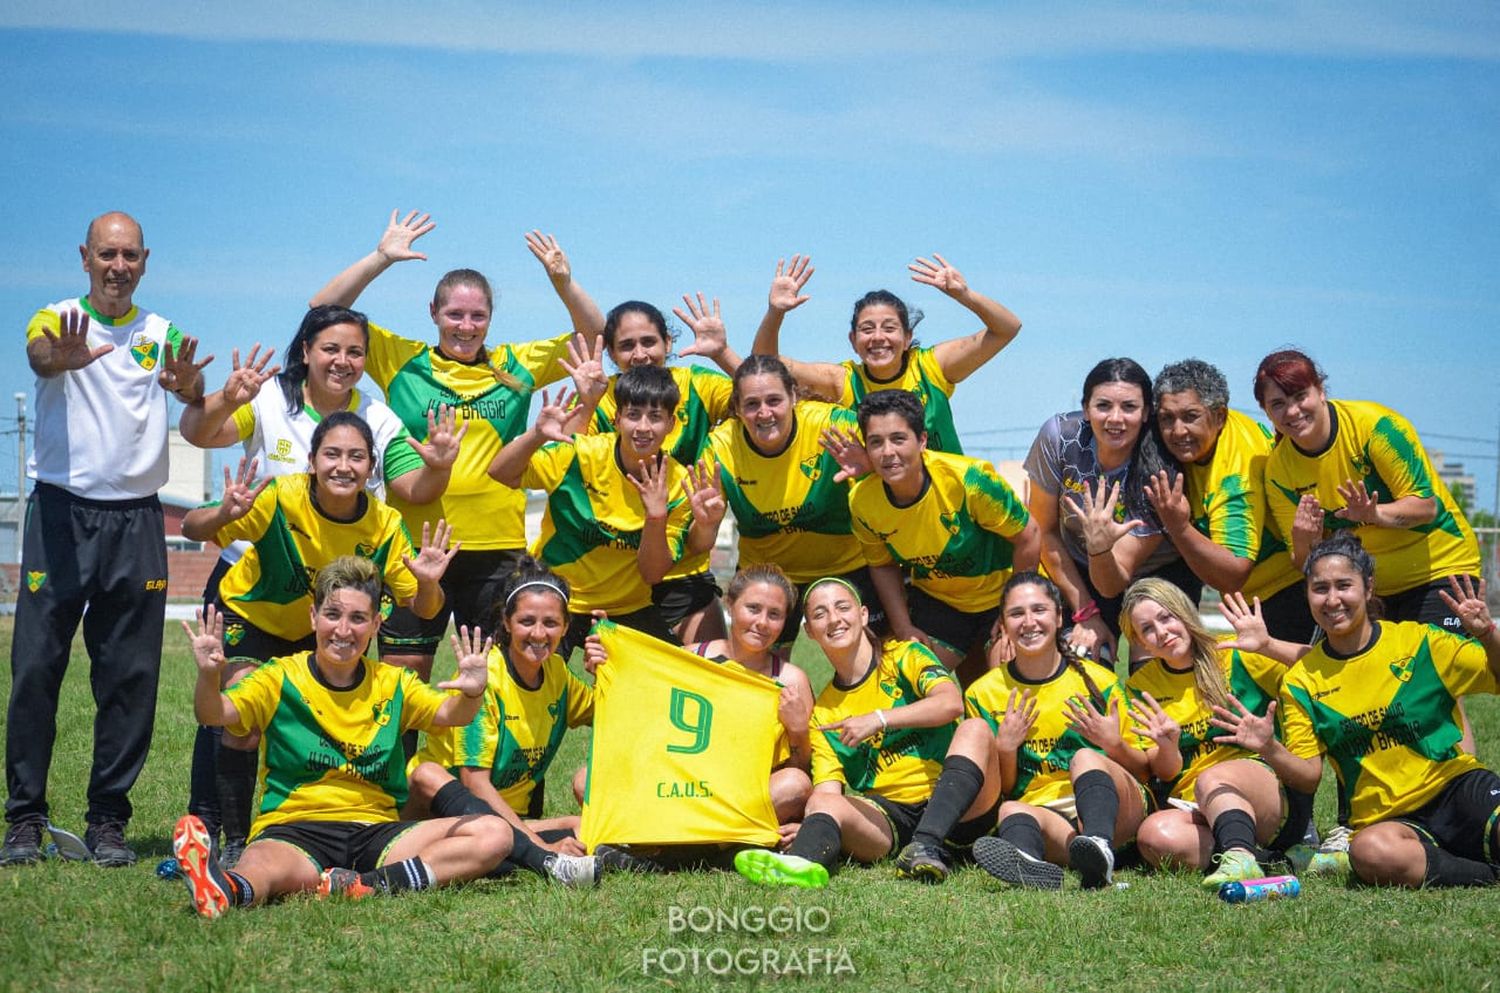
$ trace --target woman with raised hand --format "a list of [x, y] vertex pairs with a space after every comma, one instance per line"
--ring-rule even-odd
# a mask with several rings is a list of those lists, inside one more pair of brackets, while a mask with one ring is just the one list
[[[886, 290], [871, 291], [855, 302], [848, 339], [856, 357], [840, 364], [804, 362], [780, 355], [799, 385], [813, 395], [852, 409], [870, 392], [895, 388], [916, 394], [923, 403], [929, 446], [932, 450], [963, 454], [949, 401], [956, 385], [974, 373], [1014, 339], [1022, 324], [1005, 306], [971, 288], [961, 273], [935, 252], [931, 259], [919, 257], [907, 266], [913, 281], [934, 287], [972, 312], [985, 325], [980, 331], [924, 348], [912, 337], [921, 312], [913, 318], [903, 300]], [[768, 309], [758, 329], [752, 353], [758, 355], [779, 355], [780, 329], [786, 314], [811, 298], [801, 293], [814, 271], [809, 257], [794, 255], [789, 266], [780, 259], [770, 290]]]
[[[878, 603], [863, 553], [851, 530], [846, 470], [820, 439], [827, 434], [855, 435], [858, 421], [852, 411], [823, 402], [797, 399], [796, 384], [786, 366], [774, 356], [752, 355], [735, 370], [731, 403], [735, 416], [711, 432], [708, 449], [717, 466], [724, 497], [739, 526], [739, 568], [769, 563], [778, 565], [805, 596], [807, 585], [819, 577], [838, 576], [860, 588], [862, 601]], [[794, 603], [777, 643], [786, 645], [795, 639], [802, 604]]]
[[1196, 358], [1165, 365], [1153, 382], [1157, 424], [1164, 446], [1182, 469], [1174, 481], [1164, 470], [1147, 480], [1147, 496], [1170, 541], [1199, 580], [1223, 594], [1241, 592], [1251, 600], [1259, 599], [1266, 626], [1280, 638], [1308, 642], [1314, 630], [1300, 573], [1273, 526], [1262, 479], [1272, 444], [1271, 432], [1247, 416], [1229, 408], [1229, 384], [1220, 369]]
[[[1493, 854], [1500, 849], [1500, 778], [1463, 747], [1459, 698], [1471, 693], [1500, 693], [1500, 636], [1486, 603], [1486, 585], [1455, 576], [1440, 597], [1462, 624], [1467, 637], [1426, 624], [1381, 620], [1371, 610], [1378, 566], [1356, 536], [1344, 530], [1312, 547], [1306, 558], [1307, 589], [1311, 611], [1326, 636], [1291, 667], [1264, 718], [1237, 707], [1216, 711], [1216, 725], [1228, 733], [1221, 740], [1258, 754], [1291, 789], [1313, 792], [1321, 779], [1324, 755], [1333, 763], [1352, 835], [1348, 856], [1352, 870], [1366, 883], [1414, 888], [1492, 885], [1498, 880]], [[1281, 720], [1282, 738], [1275, 736], [1276, 716]], [[1266, 650], [1284, 654], [1282, 645]]]
[[[1024, 505], [989, 462], [928, 449], [922, 405], [915, 395], [901, 390], [883, 390], [868, 394], [858, 407], [858, 421], [873, 474], [851, 485], [849, 497], [852, 523], [895, 638], [925, 643], [953, 671], [986, 641], [998, 613], [999, 592], [1013, 570], [1034, 570], [1039, 561], [1040, 535]], [[904, 574], [911, 577], [910, 591], [905, 588]]]
[[313, 584], [309, 608], [314, 648], [273, 659], [229, 690], [221, 690], [225, 665], [223, 617], [212, 605], [199, 612], [197, 632], [184, 622], [198, 670], [194, 705], [198, 720], [241, 736], [258, 735], [265, 740], [264, 797], [249, 845], [232, 871], [221, 866], [203, 823], [191, 813], [177, 821], [172, 844], [198, 915], [215, 919], [229, 909], [256, 906], [278, 896], [302, 891], [349, 898], [422, 889], [478, 878], [493, 870], [512, 848], [512, 831], [500, 816], [472, 816], [414, 823], [399, 821], [398, 809], [407, 792], [400, 738], [402, 731], [466, 724], [475, 715], [485, 690], [487, 641], [464, 629], [451, 638], [459, 669], [455, 678], [432, 689], [410, 672], [376, 662], [365, 653], [379, 623], [382, 575], [375, 561], [346, 555], [325, 563]]
[[[961, 729], [962, 699], [952, 676], [926, 647], [911, 641], [884, 641], [871, 632], [858, 589], [844, 579], [829, 577], [812, 582], [805, 593], [805, 629], [832, 663], [834, 678], [818, 697], [812, 715], [812, 791], [801, 826], [786, 853], [751, 848], [735, 855], [736, 869], [761, 884], [822, 887], [845, 856], [869, 864], [899, 852], [898, 873], [933, 880], [947, 876], [947, 855], [935, 850], [945, 844], [964, 849], [993, 826], [999, 779], [983, 772], [993, 768], [993, 755], [982, 727]], [[981, 787], [964, 805], [961, 784], [977, 777], [992, 787], [987, 796]]]
[[1007, 581], [1000, 598], [999, 635], [991, 651], [998, 657], [1010, 656], [975, 682], [966, 692], [966, 712], [982, 719], [993, 734], [1003, 789], [996, 833], [974, 843], [974, 860], [990, 874], [1016, 887], [1059, 890], [1067, 867], [1077, 871], [1084, 889], [1099, 889], [1111, 882], [1117, 851], [1130, 843], [1153, 804], [1144, 784], [1145, 758], [1125, 741], [1125, 695], [1112, 671], [1079, 656], [1064, 635], [1063, 599], [1056, 585], [1036, 572], [1018, 572]]
[[[568, 258], [552, 236], [533, 231], [526, 236], [527, 247], [542, 265], [571, 318], [572, 330], [551, 338], [516, 344], [488, 343], [495, 296], [486, 277], [472, 269], [454, 269], [439, 279], [429, 310], [437, 332], [435, 344], [404, 337], [372, 322], [366, 370], [414, 438], [426, 439], [429, 413], [451, 405], [468, 430], [442, 498], [427, 504], [410, 503], [394, 492], [390, 500], [412, 529], [444, 517], [465, 546], [444, 579], [445, 605], [437, 615], [425, 619], [398, 608], [382, 626], [379, 643], [382, 660], [410, 667], [428, 678], [433, 656], [452, 614], [458, 624], [477, 627], [525, 549], [524, 493], [493, 484], [486, 472], [501, 447], [525, 430], [532, 392], [565, 376], [573, 329], [591, 340], [603, 329], [603, 314], [573, 278]], [[411, 246], [434, 227], [428, 215], [412, 211], [403, 219], [394, 211], [376, 249], [338, 274], [313, 297], [312, 304], [352, 305], [368, 285], [395, 262], [427, 259]]]
[[1097, 363], [1085, 377], [1081, 410], [1054, 415], [1043, 425], [1024, 463], [1032, 485], [1027, 507], [1041, 532], [1042, 567], [1061, 589], [1074, 628], [1070, 636], [1076, 646], [1103, 659], [1113, 659], [1120, 634], [1118, 621], [1122, 592], [1133, 579], [1156, 574], [1175, 582], [1196, 602], [1202, 585], [1171, 545], [1146, 497], [1146, 483], [1166, 467], [1152, 425], [1153, 397], [1151, 379], [1139, 364], [1128, 358], [1110, 358]]
[[[702, 456], [710, 430], [730, 416], [731, 381], [726, 374], [693, 364], [668, 365], [675, 342], [661, 310], [646, 302], [631, 300], [617, 305], [606, 314], [603, 331], [604, 349], [620, 371], [611, 376], [587, 429], [592, 433], [613, 433], [617, 408], [615, 386], [622, 372], [644, 364], [667, 368], [677, 384], [681, 399], [663, 448], [683, 466], [694, 464]], [[719, 587], [709, 570], [709, 550], [685, 558], [673, 566], [664, 580], [653, 587], [652, 599], [667, 624], [684, 644], [724, 637]], [[680, 358], [701, 354], [731, 372], [741, 360], [728, 345], [717, 298], [709, 305], [700, 294], [682, 297], [687, 310], [676, 309], [672, 312], [692, 330], [695, 339], [678, 353]]]
[[1225, 615], [1255, 636], [1221, 644], [1203, 623], [1196, 607], [1172, 583], [1150, 578], [1137, 581], [1126, 591], [1122, 615], [1127, 638], [1152, 654], [1129, 678], [1136, 747], [1143, 749], [1153, 778], [1162, 785], [1168, 807], [1148, 816], [1136, 836], [1142, 855], [1151, 866], [1181, 866], [1205, 870], [1204, 887], [1216, 890], [1221, 884], [1264, 876], [1258, 860], [1264, 849], [1279, 854], [1302, 839], [1312, 811], [1313, 795], [1284, 786], [1270, 767], [1240, 746], [1225, 743], [1226, 734], [1216, 723], [1216, 714], [1232, 711], [1265, 718], [1279, 692], [1288, 666], [1249, 647], [1266, 645], [1265, 620], [1236, 593], [1225, 600]]

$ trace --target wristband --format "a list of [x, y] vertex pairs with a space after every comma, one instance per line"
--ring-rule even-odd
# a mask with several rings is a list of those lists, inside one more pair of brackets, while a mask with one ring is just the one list
[[888, 722], [882, 710], [878, 709], [874, 712], [879, 720], [882, 728], [882, 730], [888, 730]]
[[1071, 615], [1072, 622], [1076, 624], [1083, 623], [1095, 617], [1100, 616], [1101, 612], [1096, 601], [1091, 599]]

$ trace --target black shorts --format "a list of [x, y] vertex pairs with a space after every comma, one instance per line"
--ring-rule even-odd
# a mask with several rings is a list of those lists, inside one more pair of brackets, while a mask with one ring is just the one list
[[1456, 777], [1431, 801], [1417, 810], [1391, 819], [1413, 828], [1423, 839], [1451, 854], [1492, 865], [1500, 865], [1497, 832], [1500, 827], [1500, 775], [1486, 768], [1478, 768]]
[[525, 551], [520, 548], [470, 551], [460, 550], [453, 558], [441, 582], [445, 597], [444, 607], [432, 619], [422, 619], [408, 608], [395, 607], [380, 628], [378, 640], [381, 655], [434, 655], [448, 627], [450, 617], [460, 626], [479, 627], [488, 634], [493, 634], [496, 620], [492, 615], [500, 603], [500, 592], [505, 582], [515, 571]]
[[[641, 609], [623, 614], [609, 613], [609, 619], [618, 624], [646, 634], [675, 646], [682, 645], [665, 622], [655, 604]], [[557, 652], [564, 660], [568, 660], [576, 647], [581, 649], [595, 621], [591, 614], [572, 613], [569, 625]]]
[[911, 587], [908, 592], [908, 609], [913, 625], [959, 656], [965, 656], [974, 645], [981, 644], [988, 639], [995, 620], [999, 614], [998, 604], [986, 610], [975, 613], [962, 611], [932, 596], [919, 588]]
[[[858, 798], [872, 803], [885, 816], [893, 837], [893, 844], [889, 854], [897, 853], [911, 842], [927, 805], [927, 801], [914, 804], [896, 802], [875, 794], [859, 794]], [[998, 797], [995, 804], [987, 811], [967, 821], [959, 821], [943, 844], [950, 854], [961, 858], [966, 857], [977, 839], [989, 833], [996, 825], [1000, 801]]]
[[[1440, 592], [1451, 592], [1449, 581], [1445, 578], [1390, 595], [1382, 596], [1383, 616], [1391, 621], [1413, 621], [1434, 625], [1463, 637], [1467, 635], [1460, 618], [1443, 603]], [[1477, 590], [1479, 582], [1478, 578], [1469, 576], [1472, 587]]]
[[371, 824], [333, 821], [299, 821], [269, 826], [252, 839], [252, 844], [264, 840], [273, 840], [293, 845], [304, 853], [319, 871], [331, 868], [346, 868], [361, 872], [371, 872], [383, 863], [389, 850], [399, 838], [416, 826], [418, 822], [400, 821]]
[[225, 656], [229, 659], [246, 659], [262, 662], [275, 658], [315, 649], [317, 639], [310, 633], [301, 639], [289, 640], [268, 633], [254, 625], [220, 601], [216, 607], [224, 616], [224, 628], [223, 643]]
[[695, 575], [664, 580], [652, 588], [652, 602], [669, 628], [675, 628], [688, 617], [707, 607], [723, 594], [712, 573], [706, 571]]
[[[837, 578], [853, 585], [858, 592], [862, 603], [869, 611], [869, 627], [878, 633], [884, 630], [885, 624], [884, 611], [867, 567], [860, 568], [842, 575], [819, 578]], [[776, 643], [777, 647], [786, 647], [796, 641], [799, 627], [803, 619], [803, 609], [807, 588], [815, 581], [795, 584], [797, 592], [797, 602], [789, 612]]]

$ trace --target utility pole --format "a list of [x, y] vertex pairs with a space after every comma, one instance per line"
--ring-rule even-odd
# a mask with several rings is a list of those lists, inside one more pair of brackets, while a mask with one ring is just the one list
[[17, 436], [18, 440], [17, 489], [15, 509], [15, 561], [20, 564], [22, 558], [23, 542], [25, 487], [27, 458], [26, 437], [26, 405], [27, 393], [17, 391], [14, 395], [17, 405]]

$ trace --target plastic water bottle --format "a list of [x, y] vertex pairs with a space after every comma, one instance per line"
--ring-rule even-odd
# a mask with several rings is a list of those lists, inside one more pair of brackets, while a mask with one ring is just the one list
[[182, 873], [179, 862], [176, 858], [168, 857], [159, 862], [155, 871], [158, 878], [168, 881], [176, 880], [182, 878]]
[[1228, 903], [1235, 904], [1271, 900], [1296, 898], [1300, 893], [1300, 881], [1294, 876], [1282, 875], [1221, 884], [1218, 892], [1220, 899]]

